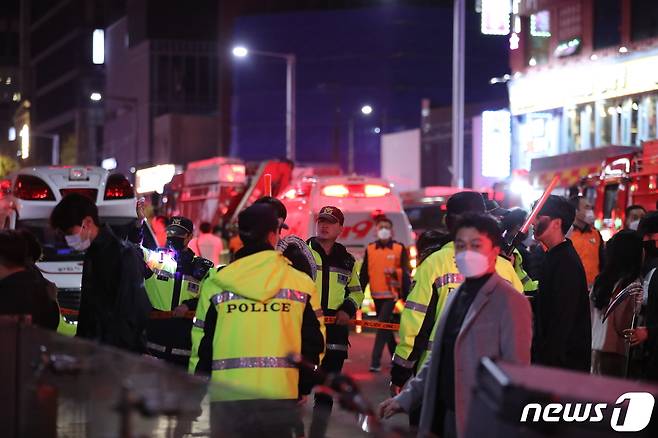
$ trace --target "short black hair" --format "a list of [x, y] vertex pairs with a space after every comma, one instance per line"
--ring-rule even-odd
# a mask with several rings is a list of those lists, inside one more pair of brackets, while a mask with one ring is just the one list
[[245, 246], [249, 246], [261, 243], [266, 243], [270, 232], [278, 233], [279, 225], [276, 209], [270, 203], [255, 203], [241, 212], [238, 216], [239, 235]]
[[75, 226], [80, 226], [84, 218], [88, 216], [91, 217], [96, 226], [100, 225], [98, 209], [94, 202], [85, 196], [75, 193], [71, 193], [63, 198], [55, 207], [52, 212], [50, 218], [51, 227], [57, 230], [65, 231]]
[[274, 209], [276, 213], [278, 218], [283, 219], [284, 223], [287, 217], [287, 210], [283, 203], [278, 199], [271, 196], [263, 196], [255, 201], [254, 204], [266, 204], [271, 205]]
[[491, 240], [493, 247], [501, 247], [502, 243], [502, 238], [498, 222], [493, 216], [485, 213], [465, 213], [456, 224], [455, 229], [455, 236], [459, 230], [465, 228], [474, 228], [479, 232], [486, 235]]
[[486, 210], [485, 201], [481, 193], [470, 191], [463, 191], [454, 194], [449, 198], [446, 204], [446, 211], [445, 222], [448, 229], [454, 235], [456, 225], [458, 221], [458, 217], [463, 214], [470, 213], [484, 213]]
[[392, 228], [393, 224], [393, 223], [391, 219], [384, 215], [380, 215], [375, 218], [375, 223], [376, 225], [382, 222], [385, 222], [388, 223]]
[[28, 251], [26, 242], [19, 232], [14, 230], [2, 230], [0, 233], [0, 265], [10, 268], [19, 268], [25, 265], [28, 258]]
[[586, 199], [585, 197], [579, 194], [577, 195], [572, 196], [569, 198], [569, 202], [577, 211], [580, 207], [580, 202], [582, 199]]
[[629, 217], [628, 216], [632, 210], [641, 210], [647, 213], [647, 211], [643, 206], [636, 204], [635, 204], [628, 206], [625, 210], [625, 217]]
[[561, 226], [562, 232], [566, 235], [575, 220], [576, 208], [572, 202], [561, 196], [554, 195], [550, 195], [547, 199], [544, 205], [539, 212], [537, 216], [547, 216], [553, 219], [560, 218], [562, 223]]
[[210, 233], [212, 230], [212, 225], [208, 222], [202, 222], [199, 227], [201, 233]]

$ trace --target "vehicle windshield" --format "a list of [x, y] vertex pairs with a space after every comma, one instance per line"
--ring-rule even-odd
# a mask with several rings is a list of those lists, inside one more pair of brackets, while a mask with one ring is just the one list
[[[41, 261], [46, 262], [54, 262], [79, 261], [83, 259], [84, 252], [76, 251], [70, 248], [67, 244], [62, 234], [55, 231], [51, 228], [47, 219], [39, 219], [37, 220], [22, 220], [17, 222], [16, 229], [25, 229], [33, 233], [42, 245], [43, 255]], [[128, 217], [112, 217], [110, 218], [101, 218], [101, 222], [109, 225], [115, 234], [122, 239], [126, 238], [131, 227], [134, 226], [135, 219]]]
[[445, 229], [445, 225], [443, 223], [443, 217], [445, 212], [441, 210], [441, 206], [437, 204], [427, 205], [408, 207], [404, 208], [406, 212], [413, 230], [419, 233], [431, 229], [436, 229], [438, 230]]

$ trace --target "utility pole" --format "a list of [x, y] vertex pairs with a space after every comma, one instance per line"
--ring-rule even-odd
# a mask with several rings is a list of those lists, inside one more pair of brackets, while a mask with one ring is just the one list
[[464, 59], [465, 53], [465, 0], [454, 0], [453, 21], [453, 64], [452, 87], [452, 185], [461, 189], [464, 185], [463, 175], [464, 165], [464, 89], [465, 67]]

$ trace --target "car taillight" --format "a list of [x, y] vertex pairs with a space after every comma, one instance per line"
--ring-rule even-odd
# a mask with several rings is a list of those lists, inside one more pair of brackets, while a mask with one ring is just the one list
[[329, 185], [324, 187], [322, 191], [324, 196], [335, 197], [383, 197], [391, 193], [391, 188], [384, 185], [374, 184], [350, 184], [348, 185], [338, 184], [336, 185]]
[[121, 174], [114, 174], [109, 176], [107, 181], [104, 198], [106, 200], [130, 199], [134, 197], [134, 190], [132, 186], [128, 180]]
[[347, 197], [350, 193], [349, 189], [344, 185], [330, 185], [323, 188], [322, 192], [324, 196], [335, 197]]
[[27, 200], [54, 201], [55, 199], [53, 192], [43, 180], [37, 177], [29, 175], [18, 175], [14, 189], [15, 196], [20, 199]]

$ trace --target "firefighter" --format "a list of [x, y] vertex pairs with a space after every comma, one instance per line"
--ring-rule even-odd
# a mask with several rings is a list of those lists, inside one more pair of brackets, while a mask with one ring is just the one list
[[[312, 251], [317, 267], [316, 285], [321, 297], [323, 315], [337, 318], [335, 324], [328, 325], [326, 331], [326, 352], [321, 365], [322, 370], [327, 373], [339, 373], [348, 354], [348, 344], [349, 320], [355, 317], [357, 311], [361, 306], [364, 296], [359, 281], [357, 266], [354, 258], [343, 245], [335, 242], [343, 231], [344, 216], [341, 210], [332, 206], [325, 206], [319, 212], [317, 219], [317, 235], [308, 241]], [[332, 398], [324, 394], [316, 394], [314, 413], [310, 436], [324, 436], [333, 403]]]
[[585, 269], [587, 281], [588, 289], [591, 290], [595, 279], [605, 265], [604, 260], [604, 248], [605, 243], [602, 238], [599, 231], [594, 227], [595, 217], [592, 204], [584, 196], [575, 196], [568, 199], [576, 210], [576, 214], [571, 231], [567, 235], [571, 240], [576, 251]]
[[[425, 361], [433, 339], [435, 322], [441, 314], [449, 293], [456, 289], [464, 280], [455, 263], [454, 243], [451, 241], [427, 258], [418, 268], [401, 317], [400, 334], [400, 341], [396, 349], [391, 372], [391, 394], [396, 395], [404, 384]], [[454, 227], [462, 215], [467, 212], [484, 213], [485, 207], [481, 194], [474, 192], [460, 192], [448, 198], [447, 207], [446, 224], [453, 237]], [[519, 292], [523, 291], [523, 287], [511, 263], [502, 257], [498, 257], [496, 263], [496, 272], [514, 286]]]
[[[360, 272], [360, 286], [365, 290], [366, 285], [370, 283], [370, 292], [375, 304], [378, 320], [387, 323], [392, 322], [393, 313], [396, 301], [400, 298], [405, 298], [408, 292], [410, 281], [410, 271], [409, 258], [406, 248], [400, 243], [393, 240], [392, 221], [382, 214], [374, 220], [378, 239], [367, 246], [362, 266]], [[397, 346], [393, 332], [386, 330], [378, 330], [373, 348], [371, 359], [370, 372], [379, 372], [381, 368], [381, 355], [386, 344], [392, 357]]]
[[239, 233], [245, 246], [236, 253], [236, 260], [227, 266], [211, 272], [203, 283], [199, 307], [206, 310], [196, 313], [195, 330], [202, 330], [201, 336], [194, 338], [193, 348], [199, 352], [198, 360], [190, 363], [190, 372], [211, 375], [211, 426], [214, 437], [220, 429], [222, 436], [291, 436], [297, 417], [293, 415], [298, 398], [304, 399], [312, 387], [312, 376], [300, 371], [286, 359], [290, 353], [301, 354], [305, 359], [317, 365], [324, 350], [323, 325], [319, 298], [313, 281], [305, 274], [293, 268], [285, 257], [274, 249], [278, 241], [279, 222], [272, 205], [256, 204], [244, 210], [238, 217]]
[[[196, 310], [201, 281], [213, 264], [210, 260], [196, 256], [187, 246], [193, 235], [193, 224], [188, 218], [178, 216], [170, 219], [166, 228], [166, 243], [164, 248], [159, 248], [155, 251], [142, 247], [144, 259], [144, 283], [153, 311], [147, 325], [147, 349], [150, 354], [171, 363], [185, 367], [188, 365], [191, 351], [191, 335], [192, 321], [188, 314]], [[143, 205], [138, 204], [138, 217], [143, 219]]]

